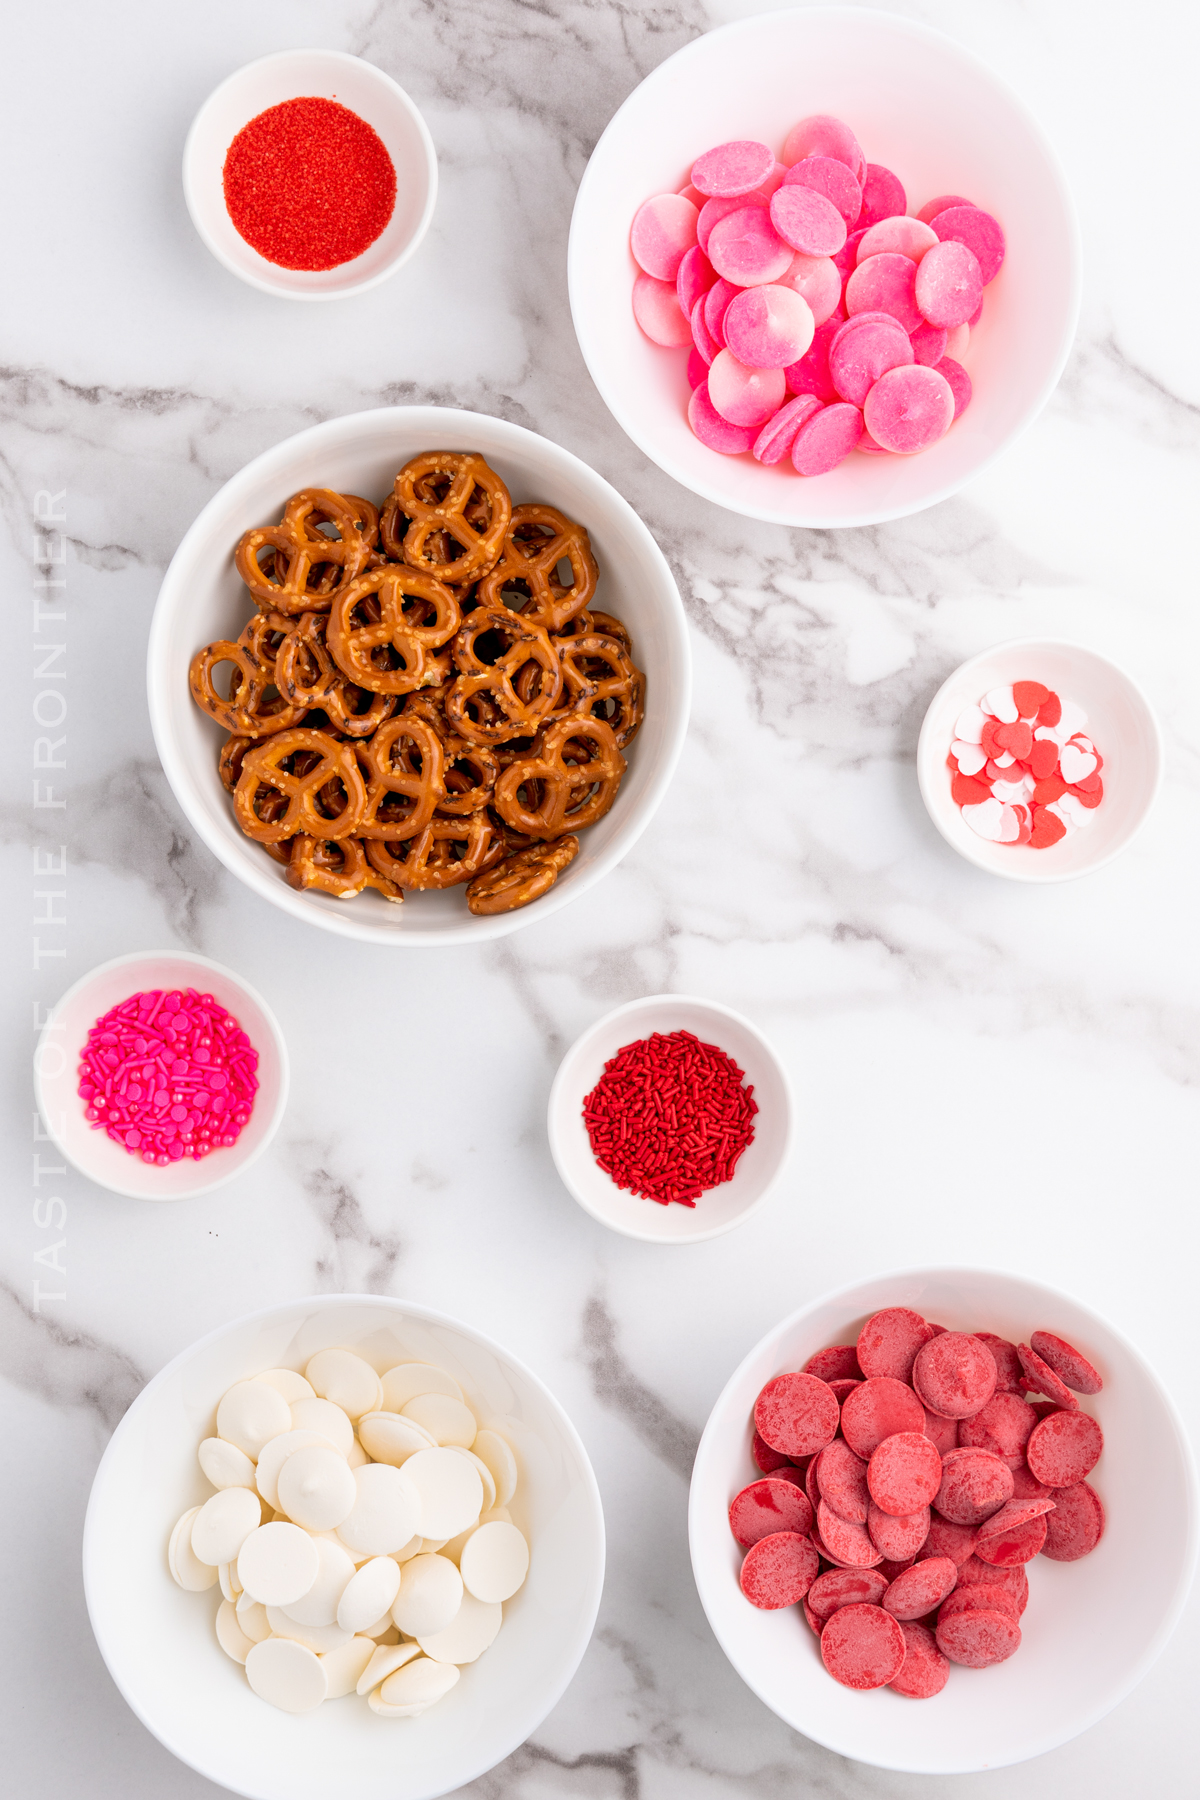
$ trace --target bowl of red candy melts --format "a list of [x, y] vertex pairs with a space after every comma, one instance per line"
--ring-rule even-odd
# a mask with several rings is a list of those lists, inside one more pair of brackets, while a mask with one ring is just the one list
[[267, 1148], [283, 1116], [289, 1084], [288, 1050], [274, 1015], [258, 992], [229, 968], [192, 952], [166, 951], [125, 955], [90, 971], [61, 996], [44, 1025], [34, 1058], [35, 1095], [42, 1121], [55, 1148], [82, 1174], [112, 1192], [135, 1199], [174, 1200], [209, 1192], [245, 1172]]
[[947, 1269], [882, 1276], [811, 1304], [769, 1332], [734, 1374], [713, 1409], [693, 1467], [689, 1520], [693, 1570], [708, 1620], [739, 1675], [784, 1722], [841, 1754], [883, 1767], [926, 1773], [968, 1772], [1023, 1761], [1068, 1741], [1116, 1705], [1153, 1664], [1181, 1613], [1197, 1559], [1196, 1478], [1191, 1452], [1174, 1406], [1140, 1355], [1107, 1323], [1077, 1302], [1029, 1280], [992, 1271]]
[[968, 52], [926, 27], [881, 13], [821, 7], [746, 18], [694, 41], [655, 70], [617, 112], [593, 153], [577, 196], [569, 250], [570, 296], [576, 331], [593, 379], [621, 426], [662, 469], [699, 495], [745, 515], [786, 524], [833, 527], [876, 523], [928, 507], [959, 489], [1034, 419], [1062, 373], [1079, 313], [1080, 257], [1073, 207], [1054, 150], [1017, 98]]
[[1148, 815], [1162, 779], [1163, 753], [1160, 731], [1150, 703], [1135, 682], [1115, 664], [1084, 646], [1049, 640], [1018, 640], [991, 648], [963, 664], [945, 682], [928, 706], [916, 750], [918, 780], [927, 811], [944, 838], [964, 857], [990, 873], [1028, 882], [1060, 881], [1093, 872], [1127, 846]]

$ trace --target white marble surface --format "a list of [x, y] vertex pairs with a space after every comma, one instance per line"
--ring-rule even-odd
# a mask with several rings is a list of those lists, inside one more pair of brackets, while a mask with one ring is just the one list
[[[1195, 915], [1200, 767], [1194, 517], [1200, 409], [1191, 73], [1198, 44], [1184, 7], [1103, 0], [933, 0], [901, 7], [974, 45], [1024, 94], [1056, 136], [1081, 205], [1088, 280], [1079, 344], [1061, 388], [1026, 438], [953, 503], [877, 531], [791, 534], [703, 506], [647, 465], [607, 416], [582, 367], [565, 302], [564, 250], [574, 187], [602, 125], [642, 74], [698, 32], [753, 5], [565, 0], [336, 0], [103, 8], [67, 1], [6, 14], [2, 565], [17, 683], [4, 717], [13, 777], [3, 807], [5, 944], [3, 1329], [9, 1537], [4, 1734], [14, 1793], [127, 1797], [216, 1794], [143, 1731], [110, 1682], [87, 1628], [77, 1554], [88, 1483], [108, 1433], [145, 1378], [200, 1333], [253, 1307], [310, 1291], [392, 1291], [462, 1314], [527, 1358], [570, 1408], [594, 1457], [610, 1524], [610, 1572], [597, 1636], [573, 1687], [530, 1744], [475, 1787], [482, 1800], [734, 1800], [814, 1792], [844, 1800], [1022, 1800], [1195, 1792], [1191, 1723], [1200, 1659], [1200, 1602], [1143, 1686], [1088, 1735], [1029, 1766], [968, 1777], [921, 1780], [841, 1761], [784, 1729], [739, 1683], [710, 1635], [692, 1589], [684, 1532], [688, 1463], [710, 1405], [734, 1364], [771, 1321], [825, 1288], [893, 1265], [958, 1260], [1006, 1265], [1068, 1288], [1118, 1322], [1166, 1377], [1193, 1428], [1196, 1092], [1200, 1071]], [[253, 454], [316, 418], [408, 398], [491, 410], [553, 436], [592, 462], [638, 506], [674, 562], [693, 626], [697, 680], [691, 740], [671, 795], [629, 861], [573, 909], [472, 955], [378, 953], [307, 930], [249, 898], [191, 837], [161, 778], [146, 719], [142, 650], [158, 583], [177, 540], [208, 495]], [[169, 942], [193, 946], [248, 973], [276, 1007], [295, 1054], [294, 1100], [275, 1148], [249, 1177], [208, 1198], [168, 1209], [115, 1200], [72, 1175], [32, 1180], [31, 1083], [32, 1013], [99, 960]], [[343, 306], [289, 306], [247, 289], [214, 264], [188, 224], [177, 174], [187, 121], [226, 72], [268, 50], [313, 41], [367, 55], [396, 76], [424, 109], [441, 156], [442, 199], [423, 253], [389, 285]], [[739, 1235], [683, 1252], [612, 1237], [568, 1200], [546, 1154], [543, 1106], [560, 1050], [609, 1005], [660, 987], [702, 993], [744, 1009], [779, 1045], [799, 1094], [798, 1148], [786, 1191]], [[1142, 679], [1165, 725], [1169, 767], [1159, 809], [1125, 856], [1086, 882], [1031, 892], [973, 871], [938, 839], [917, 798], [912, 753], [924, 704], [956, 662], [999, 638], [1037, 632], [1084, 638]], [[66, 493], [65, 620], [40, 638], [68, 644], [66, 810], [30, 809], [29, 631], [37, 491]], [[31, 874], [31, 854], [66, 842], [66, 881]], [[66, 924], [29, 928], [32, 912], [65, 906]]]

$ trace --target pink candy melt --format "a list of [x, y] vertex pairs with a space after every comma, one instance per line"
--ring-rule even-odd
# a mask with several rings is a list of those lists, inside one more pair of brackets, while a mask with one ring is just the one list
[[251, 1115], [257, 1090], [258, 1054], [234, 1017], [212, 997], [192, 990], [139, 992], [98, 1019], [88, 1034], [79, 1065], [79, 1092], [93, 1129], [102, 1129], [129, 1153], [163, 1167], [189, 1156], [198, 1160], [216, 1148], [233, 1146]]
[[[996, 219], [959, 194], [939, 194], [910, 216], [904, 186], [892, 169], [868, 162], [850, 126], [829, 115], [812, 115], [791, 128], [777, 161], [769, 146], [751, 138], [722, 143], [698, 156], [686, 187], [645, 200], [631, 224], [631, 247], [641, 270], [634, 289], [634, 314], [644, 334], [663, 347], [686, 349], [689, 424], [704, 445], [724, 455], [752, 454], [758, 462], [810, 478], [833, 469], [856, 448], [866, 456], [913, 455], [934, 445], [969, 406], [973, 387], [963, 362], [983, 308], [983, 289], [1002, 266], [1005, 233]], [[1044, 804], [1040, 829], [1027, 806], [980, 786], [981, 798], [962, 811], [980, 835], [1019, 843], [1069, 828]], [[1099, 798], [1074, 788], [1063, 804], [1064, 814], [1077, 802], [1080, 818]]]
[[697, 242], [698, 209], [682, 196], [663, 194], [646, 201], [635, 216], [631, 232], [631, 248], [636, 261], [645, 273], [663, 280], [674, 280], [684, 256]]

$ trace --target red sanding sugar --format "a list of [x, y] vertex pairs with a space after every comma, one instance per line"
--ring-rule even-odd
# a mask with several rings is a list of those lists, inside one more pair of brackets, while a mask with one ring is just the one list
[[754, 1138], [753, 1116], [759, 1111], [742, 1070], [720, 1047], [701, 1042], [693, 1033], [681, 1030], [631, 1042], [606, 1063], [603, 1076], [584, 1101], [583, 1116], [594, 1156], [618, 1187], [665, 1205], [674, 1202], [693, 1207], [702, 1193], [731, 1179], [739, 1157]]
[[225, 204], [237, 232], [264, 258], [279, 267], [311, 271], [333, 269], [361, 255], [378, 238], [392, 217], [396, 196], [396, 173], [388, 152], [375, 130], [351, 110], [331, 99], [303, 96], [272, 107], [256, 116], [233, 138], [226, 155], [223, 176]]
[[93, 1129], [102, 1129], [130, 1154], [165, 1167], [188, 1156], [197, 1161], [219, 1147], [233, 1146], [252, 1113], [257, 1087], [258, 1054], [236, 1020], [213, 996], [188, 990], [138, 992], [95, 1021], [80, 1055], [78, 1091]]

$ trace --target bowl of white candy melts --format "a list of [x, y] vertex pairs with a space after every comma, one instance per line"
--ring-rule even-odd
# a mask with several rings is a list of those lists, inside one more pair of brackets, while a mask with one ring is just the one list
[[349, 1774], [399, 1800], [429, 1800], [472, 1781], [510, 1753], [539, 1725], [569, 1683], [592, 1633], [603, 1579], [604, 1526], [595, 1477], [572, 1423], [538, 1379], [490, 1340], [438, 1313], [382, 1297], [331, 1296], [288, 1304], [224, 1327], [182, 1354], [146, 1387], [119, 1425], [95, 1475], [84, 1536], [84, 1586], [93, 1628], [111, 1674], [141, 1720], [172, 1752], [210, 1779], [256, 1800], [324, 1800]]

